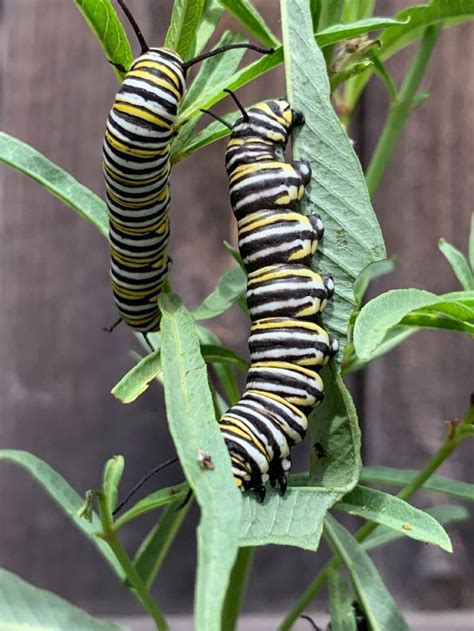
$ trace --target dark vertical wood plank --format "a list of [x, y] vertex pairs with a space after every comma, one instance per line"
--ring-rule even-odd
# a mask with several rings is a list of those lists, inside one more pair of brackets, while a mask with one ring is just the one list
[[[472, 112], [474, 85], [472, 70], [474, 56], [472, 23], [447, 29], [441, 37], [430, 64], [425, 87], [432, 93], [429, 99], [410, 119], [383, 180], [375, 205], [387, 243], [388, 254], [399, 256], [398, 271], [376, 283], [374, 294], [394, 287], [417, 287], [440, 293], [458, 290], [459, 286], [436, 244], [441, 235], [466, 252], [473, 193], [472, 153], [474, 149], [474, 119]], [[446, 431], [446, 420], [462, 415], [468, 404], [470, 392], [474, 389], [473, 368], [474, 344], [467, 336], [434, 331], [420, 333], [386, 357], [377, 361], [365, 374], [364, 402], [365, 463], [404, 467], [421, 467], [441, 444]], [[376, 557], [389, 583], [402, 600], [414, 606], [454, 607], [468, 604], [468, 594], [472, 586], [472, 573], [466, 568], [464, 559], [473, 555], [472, 525], [456, 531], [454, 556], [449, 556], [431, 547], [414, 546], [404, 543], [379, 552]], [[364, 101], [363, 135], [366, 153], [370, 153], [383, 123], [387, 103], [383, 88], [374, 82], [369, 88]], [[473, 482], [469, 446], [465, 445], [442, 469], [446, 475]], [[398, 1], [383, 3], [382, 12], [393, 14], [407, 3]], [[402, 63], [408, 61], [405, 55], [390, 66], [398, 80], [402, 75]], [[442, 500], [438, 497], [432, 497], [434, 503]]]

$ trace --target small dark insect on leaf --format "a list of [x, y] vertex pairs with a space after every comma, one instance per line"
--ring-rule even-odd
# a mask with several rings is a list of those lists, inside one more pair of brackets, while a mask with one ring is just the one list
[[321, 443], [320, 442], [316, 442], [313, 446], [314, 452], [318, 459], [322, 459], [327, 457], [327, 453], [325, 449]]
[[215, 466], [210, 455], [207, 454], [201, 450], [199, 450], [198, 453], [198, 458], [197, 458], [199, 465], [202, 469], [210, 470], [214, 470]]
[[369, 631], [369, 627], [368, 624], [367, 619], [358, 602], [357, 601], [353, 601], [352, 605], [354, 609], [356, 623], [357, 627], [357, 631]]

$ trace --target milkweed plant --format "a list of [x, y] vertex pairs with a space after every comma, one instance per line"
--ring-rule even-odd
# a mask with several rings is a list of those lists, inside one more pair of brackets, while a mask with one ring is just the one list
[[[410, 628], [370, 557], [370, 551], [406, 536], [451, 551], [451, 542], [444, 526], [468, 518], [466, 508], [452, 504], [421, 511], [409, 502], [417, 492], [426, 489], [473, 502], [474, 485], [433, 475], [443, 462], [474, 433], [473, 400], [461, 421], [451, 423], [443, 443], [421, 470], [413, 471], [383, 467], [361, 467], [357, 412], [343, 376], [361, 370], [423, 328], [447, 329], [474, 336], [474, 216], [467, 256], [442, 239], [439, 246], [462, 287], [440, 296], [420, 289], [394, 289], [363, 302], [370, 281], [393, 270], [394, 261], [387, 258], [382, 234], [371, 202], [407, 120], [428, 96], [419, 89], [429, 61], [443, 29], [474, 17], [474, 1], [434, 0], [426, 4], [408, 7], [392, 18], [373, 16], [375, 0], [280, 0], [281, 37], [276, 35], [249, 0], [175, 0], [164, 45], [187, 59], [200, 55], [226, 11], [240, 23], [241, 32], [226, 31], [217, 46], [246, 42], [246, 38], [274, 51], [242, 66], [243, 49], [206, 59], [192, 80], [180, 108], [171, 150], [172, 163], [195, 158], [194, 153], [230, 133], [218, 120], [196, 129], [206, 110], [227, 96], [223, 89], [236, 90], [283, 63], [288, 101], [294, 109], [304, 113], [306, 123], [293, 135], [293, 158], [310, 162], [313, 176], [299, 209], [305, 214], [318, 211], [326, 227], [323, 245], [314, 257], [314, 268], [332, 274], [337, 290], [325, 314], [324, 325], [339, 341], [339, 352], [323, 370], [325, 401], [310, 415], [306, 447], [310, 461], [307, 473], [290, 475], [285, 497], [270, 488], [262, 504], [252, 492], [241, 494], [233, 482], [229, 456], [216, 419], [240, 398], [236, 371], [247, 371], [248, 363], [205, 326], [206, 321], [244, 304], [246, 275], [233, 249], [236, 264], [223, 275], [210, 295], [194, 311], [168, 286], [159, 298], [162, 319], [160, 332], [148, 334], [152, 348], [115, 386], [112, 393], [125, 404], [135, 401], [153, 382], [164, 388], [168, 424], [186, 480], [180, 485], [161, 488], [139, 501], [131, 500], [124, 512], [115, 516], [124, 464], [123, 456], [113, 456], [106, 464], [98, 490], [78, 493], [46, 463], [25, 451], [1, 450], [0, 458], [17, 464], [31, 474], [109, 565], [116, 579], [132, 592], [159, 631], [171, 628], [150, 590], [193, 501], [200, 510], [193, 624], [198, 631], [232, 631], [236, 627], [255, 548], [270, 544], [289, 545], [317, 552], [322, 538], [333, 554], [282, 619], [278, 630], [289, 631], [323, 589], [327, 589], [331, 631], [355, 631], [362, 618], [371, 630], [403, 631]], [[121, 624], [98, 620], [52, 593], [39, 590], [8, 571], [0, 569], [0, 622], [4, 625], [37, 625], [54, 629], [125, 630]], [[108, 223], [105, 202], [32, 147], [3, 132], [0, 136], [0, 161], [35, 180], [89, 222], [107, 239]], [[120, 82], [133, 60], [132, 49], [112, 0], [72, 0], [104, 50], [104, 72], [115, 72]], [[389, 112], [364, 175], [348, 133], [353, 113], [372, 75], [383, 81], [390, 99]], [[153, 510], [157, 520], [133, 557], [126, 551], [120, 536], [130, 522]], [[400, 86], [392, 78], [385, 62], [413, 43], [412, 58]], [[357, 516], [365, 523], [353, 533], [338, 520], [341, 514]], [[378, 482], [400, 488], [396, 495], [373, 488]], [[223, 117], [231, 125], [241, 114], [237, 110]], [[216, 378], [210, 383], [207, 368], [212, 367]]]

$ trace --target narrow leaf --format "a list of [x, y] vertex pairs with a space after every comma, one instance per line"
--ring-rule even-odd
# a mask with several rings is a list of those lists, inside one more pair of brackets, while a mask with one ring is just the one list
[[343, 24], [336, 24], [319, 31], [315, 36], [316, 41], [320, 48], [342, 41], [354, 38], [372, 31], [396, 26], [398, 25], [407, 24], [407, 20], [401, 20], [389, 18], [381, 18], [373, 17]]
[[385, 249], [379, 225], [371, 205], [361, 166], [349, 140], [331, 104], [325, 61], [311, 34], [311, 19], [307, 0], [281, 0], [282, 26], [285, 51], [285, 64], [287, 91], [292, 107], [304, 113], [305, 123], [295, 136], [293, 150], [294, 158], [309, 160], [312, 168], [312, 178], [301, 204], [301, 209], [304, 213], [319, 212], [325, 225], [323, 245], [314, 258], [314, 269], [333, 275], [337, 292], [324, 314], [323, 325], [338, 337], [341, 350], [337, 359], [341, 361], [349, 321], [355, 305], [352, 286], [359, 273], [370, 263], [385, 258]]
[[[407, 7], [397, 14], [396, 19], [402, 21], [401, 25], [385, 30], [380, 39], [383, 47], [380, 56], [382, 61], [386, 60], [421, 36], [427, 27], [441, 23], [446, 27], [454, 25], [470, 19], [474, 16], [474, 5], [471, 0], [433, 0], [429, 3]], [[372, 75], [370, 71], [355, 79], [350, 91], [350, 101], [346, 104], [353, 108], [358, 101], [363, 90]]]
[[351, 591], [339, 572], [333, 570], [329, 575], [328, 585], [329, 589], [329, 610], [331, 621], [331, 631], [357, 631], [354, 609], [352, 605], [353, 597]]
[[273, 33], [262, 17], [252, 4], [247, 0], [220, 0], [222, 5], [265, 46], [271, 48], [279, 45], [278, 40]]
[[371, 631], [409, 631], [409, 628], [399, 608], [385, 586], [374, 564], [362, 547], [347, 530], [330, 515], [328, 514], [325, 521], [325, 534], [331, 546], [347, 568], [350, 578], [370, 627]]
[[196, 31], [195, 42], [195, 46], [193, 56], [197, 56], [203, 50], [214, 31], [224, 12], [224, 8], [220, 4], [219, 0], [205, 0], [202, 16]]
[[360, 457], [360, 432], [358, 424], [357, 413], [352, 398], [332, 362], [329, 366], [324, 368], [321, 373], [325, 389], [325, 397], [322, 403], [312, 413], [309, 418], [310, 463], [311, 485], [319, 485], [331, 490], [337, 490], [342, 496], [356, 485], [359, 477], [361, 464]]
[[358, 486], [335, 505], [337, 509], [352, 515], [356, 515], [370, 521], [387, 526], [413, 539], [437, 545], [451, 553], [452, 547], [449, 537], [443, 528], [434, 518], [423, 511], [412, 506], [403, 500], [387, 493], [366, 487]]
[[214, 290], [205, 299], [192, 313], [195, 320], [200, 320], [209, 319], [220, 315], [229, 309], [245, 293], [246, 287], [246, 275], [240, 266], [236, 266], [225, 272], [218, 282]]
[[[177, 125], [178, 127], [198, 113], [201, 108], [209, 108], [227, 96], [223, 91], [225, 87], [234, 91], [273, 69], [283, 62], [283, 46], [278, 46], [273, 54], [264, 56], [243, 68], [234, 75], [210, 86], [204, 91], [200, 98], [191, 105], [182, 109], [178, 117]], [[314, 35], [314, 39], [322, 48], [373, 29], [362, 20], [359, 25], [335, 25], [332, 31], [328, 29], [322, 33]], [[374, 29], [381, 28], [380, 23], [372, 25]], [[390, 24], [385, 26], [394, 26], [393, 20], [389, 20]]]
[[120, 401], [125, 404], [131, 403], [147, 390], [151, 381], [162, 374], [160, 349], [154, 352], [141, 359], [137, 363], [114, 387], [111, 392]]
[[56, 472], [50, 466], [33, 455], [26, 452], [13, 450], [0, 450], [0, 459], [18, 465], [31, 475], [43, 488], [51, 498], [81, 532], [87, 537], [109, 564], [119, 578], [123, 580], [123, 570], [107, 544], [102, 540], [95, 536], [97, 532], [101, 532], [101, 524], [97, 515], [92, 513], [90, 522], [77, 515], [83, 506], [83, 498], [74, 491], [70, 485]]
[[44, 188], [54, 195], [95, 226], [104, 237], [108, 235], [108, 221], [105, 203], [96, 195], [61, 168], [56, 165], [39, 152], [29, 145], [3, 132], [0, 132], [0, 161], [8, 165], [41, 184]]
[[[178, 135], [176, 145], [172, 144], [172, 163], [175, 164], [189, 155], [214, 142], [229, 135], [229, 129], [219, 121], [215, 121], [205, 128], [193, 136], [191, 135], [181, 135], [181, 131]], [[235, 112], [221, 117], [232, 125], [241, 115], [241, 112]], [[195, 116], [182, 127], [183, 133], [188, 129], [188, 125], [194, 130], [194, 122], [199, 116]]]
[[149, 495], [138, 502], [130, 509], [117, 518], [114, 525], [117, 529], [134, 519], [168, 504], [178, 504], [184, 500], [189, 489], [187, 482], [182, 484], [160, 489]]
[[[430, 514], [434, 519], [442, 525], [448, 525], [452, 523], [467, 521], [470, 516], [466, 508], [461, 506], [449, 505], [439, 505], [426, 510], [426, 513]], [[398, 540], [405, 535], [389, 527], [379, 526], [362, 544], [363, 550], [370, 550], [394, 541]]]
[[28, 631], [63, 631], [67, 629], [86, 629], [90, 631], [126, 631], [125, 627], [112, 622], [101, 621], [90, 616], [84, 611], [54, 594], [45, 590], [33, 586], [12, 573], [4, 569], [0, 569], [0, 628], [4, 631], [13, 631], [17, 630]]
[[355, 298], [357, 304], [360, 305], [370, 283], [375, 279], [390, 273], [394, 271], [396, 266], [396, 261], [394, 257], [391, 257], [386, 259], [370, 264], [360, 272], [353, 286], [353, 290]]
[[263, 504], [258, 503], [252, 493], [244, 495], [239, 542], [240, 546], [259, 546], [272, 544], [297, 546], [304, 549], [316, 551], [322, 534], [323, 521], [327, 511], [337, 499], [340, 494], [318, 487], [289, 487], [284, 498], [280, 497], [279, 493], [275, 491], [269, 491]]
[[[222, 387], [225, 394], [231, 405], [235, 404], [240, 398], [240, 390], [236, 379], [234, 367], [228, 364], [215, 363], [212, 367]], [[212, 332], [204, 327], [197, 325], [196, 328], [202, 345], [222, 346], [220, 339]]]
[[[128, 69], [133, 61], [133, 55], [132, 50], [124, 29], [110, 0], [74, 0], [80, 12], [96, 36], [105, 52], [106, 59], [123, 68]], [[114, 68], [119, 79], [123, 79], [124, 73], [116, 68]]]
[[465, 255], [459, 250], [444, 239], [440, 239], [438, 244], [439, 248], [450, 264], [462, 287], [466, 290], [474, 289], [474, 274]]
[[403, 318], [412, 311], [442, 301], [440, 297], [427, 291], [415, 289], [399, 289], [386, 292], [370, 301], [362, 309], [356, 321], [354, 329], [354, 344], [357, 355], [363, 360], [368, 360], [383, 340], [388, 330], [401, 322]]
[[[412, 482], [420, 472], [415, 469], [400, 469], [388, 467], [364, 467], [361, 473], [361, 480], [365, 482], [378, 483], [399, 486], [404, 486]], [[423, 484], [423, 490], [438, 492], [459, 499], [474, 502], [474, 484], [450, 479], [443, 476], [433, 475]]]
[[[245, 53], [245, 49], [230, 50], [221, 55], [216, 55], [205, 60], [200, 67], [198, 72], [188, 89], [184, 99], [182, 107], [186, 107], [194, 102], [208, 85], [222, 80], [234, 74], [240, 63]], [[241, 35], [226, 31], [216, 45], [217, 48], [239, 43], [246, 43], [247, 40]]]
[[122, 478], [125, 462], [123, 456], [117, 455], [107, 461], [104, 469], [103, 480], [103, 490], [106, 497], [107, 503], [110, 513], [112, 513], [116, 506], [119, 490], [119, 486]]
[[202, 16], [205, 4], [204, 0], [175, 0], [174, 4], [169, 28], [165, 40], [165, 47], [169, 48], [175, 51], [185, 60], [189, 59], [196, 47], [196, 30]]
[[[198, 561], [195, 604], [195, 626], [210, 631], [220, 631], [220, 615], [230, 575], [237, 552], [242, 498], [233, 480], [229, 456], [215, 419], [212, 398], [209, 388], [206, 366], [200, 352], [199, 340], [193, 319], [178, 297], [170, 294], [162, 294], [159, 299], [159, 305], [163, 314], [161, 329], [162, 335], [162, 360], [166, 406], [169, 426], [181, 464], [201, 510], [201, 518], [197, 533], [198, 545]], [[214, 469], [210, 470], [201, 468], [199, 460], [199, 453], [205, 453], [212, 457]]]
[[249, 368], [249, 362], [246, 361], [234, 352], [226, 347], [210, 344], [212, 345], [201, 345], [201, 352], [207, 364], [228, 364], [236, 366], [242, 371], [247, 372]]
[[166, 506], [158, 522], [151, 530], [141, 544], [134, 558], [134, 564], [138, 572], [148, 589], [151, 587], [185, 518], [192, 503], [190, 501], [186, 506], [179, 508], [179, 502], [175, 502]]

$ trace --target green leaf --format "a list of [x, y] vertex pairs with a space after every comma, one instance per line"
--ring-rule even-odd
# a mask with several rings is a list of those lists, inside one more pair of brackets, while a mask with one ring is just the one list
[[[84, 18], [97, 38], [105, 52], [106, 59], [126, 69], [129, 68], [133, 60], [133, 55], [132, 50], [124, 29], [110, 0], [74, 0], [76, 5]], [[116, 68], [114, 68], [119, 79], [123, 79], [124, 73]]]
[[356, 626], [355, 613], [352, 605], [353, 597], [346, 582], [342, 577], [338, 571], [331, 571], [328, 578], [329, 596], [329, 610], [331, 621], [331, 631], [357, 631]]
[[[361, 480], [365, 482], [378, 483], [397, 486], [404, 486], [412, 482], [420, 472], [415, 469], [400, 469], [388, 467], [364, 467], [361, 473]], [[474, 484], [459, 481], [437, 475], [433, 475], [423, 485], [423, 490], [442, 493], [458, 499], [474, 502]]]
[[452, 545], [448, 535], [439, 523], [431, 516], [425, 512], [410, 505], [406, 501], [384, 492], [366, 487], [358, 486], [335, 505], [337, 509], [352, 515], [358, 516], [370, 521], [387, 526], [413, 539], [437, 545], [448, 552], [452, 552]]
[[[453, 523], [467, 521], [470, 517], [469, 513], [465, 507], [452, 505], [439, 505], [426, 510], [426, 513], [430, 514], [436, 521], [443, 525], [447, 525]], [[363, 550], [369, 550], [400, 539], [404, 534], [385, 526], [379, 526], [362, 544]]]
[[278, 46], [279, 42], [265, 21], [249, 0], [220, 0], [222, 5], [265, 46], [270, 48]]
[[164, 46], [175, 51], [185, 60], [189, 59], [196, 47], [196, 30], [200, 22], [204, 8], [205, 0], [175, 0], [171, 17], [170, 25], [165, 40]]
[[455, 304], [449, 305], [446, 299], [450, 295], [440, 296], [423, 290], [413, 289], [399, 289], [386, 292], [367, 303], [362, 309], [356, 321], [354, 329], [354, 345], [358, 357], [363, 360], [368, 360], [372, 358], [376, 350], [391, 328], [399, 324], [407, 324], [406, 317], [416, 310], [434, 307], [448, 312], [451, 316], [459, 315], [460, 306]]
[[389, 329], [383, 341], [371, 355], [370, 360], [366, 361], [360, 360], [356, 355], [352, 355], [345, 365], [343, 362], [343, 374], [347, 375], [362, 369], [370, 362], [378, 358], [392, 350], [413, 334], [417, 332], [417, 329], [407, 326], [402, 326], [401, 325]]
[[385, 586], [374, 564], [362, 547], [346, 529], [328, 514], [325, 521], [325, 535], [334, 551], [340, 558], [348, 570], [350, 578], [370, 627], [371, 631], [409, 631], [409, 628], [400, 610]]
[[100, 198], [70, 175], [52, 162], [39, 152], [29, 145], [3, 132], [0, 132], [0, 161], [8, 165], [34, 180], [95, 226], [103, 236], [108, 236], [108, 218], [105, 204]]
[[348, 326], [355, 303], [352, 286], [360, 272], [370, 263], [385, 258], [385, 249], [379, 225], [371, 205], [362, 169], [350, 142], [331, 105], [329, 86], [324, 59], [312, 37], [310, 25], [311, 21], [307, 0], [282, 0], [282, 27], [284, 39], [287, 91], [292, 107], [305, 113], [305, 123], [294, 139], [293, 154], [295, 158], [309, 160], [312, 167], [312, 178], [301, 204], [301, 209], [303, 213], [320, 212], [325, 226], [324, 244], [313, 259], [314, 269], [334, 275], [336, 293], [324, 314], [324, 326], [338, 337], [341, 351], [337, 358], [341, 361]]
[[437, 328], [462, 332], [474, 335], [474, 311], [459, 303], [451, 302], [453, 303], [438, 303], [415, 311], [409, 314], [402, 319], [401, 324], [408, 325], [419, 328]]
[[[395, 18], [405, 23], [386, 30], [380, 37], [383, 48], [379, 57], [385, 61], [402, 48], [407, 46], [422, 35], [426, 28], [432, 25], [443, 23], [443, 27], [448, 27], [469, 19], [474, 15], [474, 5], [471, 0], [433, 0], [427, 4], [418, 5], [405, 8]], [[358, 101], [362, 91], [372, 75], [370, 71], [356, 78], [350, 90], [350, 98], [347, 104], [353, 108]]]
[[158, 349], [137, 362], [137, 363], [114, 387], [111, 392], [120, 401], [125, 404], [131, 403], [147, 390], [152, 380], [159, 377], [162, 373], [160, 349]]
[[366, 71], [372, 64], [373, 62], [369, 60], [364, 60], [350, 65], [342, 70], [333, 75], [330, 80], [330, 85], [331, 93], [340, 85], [355, 76]]
[[296, 546], [305, 549], [314, 551], [318, 549], [323, 527], [323, 520], [328, 509], [332, 506], [339, 496], [338, 492], [332, 492], [326, 489], [315, 487], [289, 487], [284, 498], [280, 497], [279, 493], [275, 491], [269, 491], [263, 504], [258, 503], [253, 493], [244, 495], [240, 531], [240, 546], [259, 546], [271, 544]]
[[122, 478], [125, 462], [123, 456], [117, 455], [108, 460], [105, 466], [103, 476], [103, 490], [106, 497], [109, 512], [112, 513], [116, 507], [120, 483]]
[[[196, 76], [188, 89], [183, 102], [182, 107], [186, 107], [194, 102], [208, 85], [218, 82], [234, 74], [240, 63], [245, 53], [245, 49], [230, 50], [220, 55], [216, 55], [205, 60], [202, 64]], [[239, 33], [235, 34], [229, 31], [226, 31], [216, 45], [217, 48], [234, 44], [246, 43], [247, 39]]]
[[138, 502], [130, 509], [124, 513], [115, 520], [114, 525], [117, 529], [121, 527], [125, 524], [149, 512], [170, 504], [178, 504], [184, 500], [189, 489], [187, 482], [170, 487], [163, 488], [152, 493]]
[[[320, 0], [320, 8], [318, 22], [318, 32], [339, 22], [342, 15], [344, 0]], [[309, 15], [311, 15], [311, 8], [309, 5]]]
[[471, 269], [474, 274], [474, 212], [471, 217], [471, 224], [469, 240], [468, 251], [469, 260]]
[[360, 305], [370, 283], [377, 278], [393, 272], [396, 266], [396, 261], [395, 257], [390, 257], [370, 264], [360, 272], [354, 284], [353, 289], [355, 299], [357, 304]]
[[195, 320], [203, 320], [212, 318], [222, 314], [235, 304], [241, 296], [245, 294], [247, 278], [245, 273], [240, 266], [236, 266], [225, 272], [218, 282], [214, 290], [205, 299], [192, 313]]
[[444, 239], [440, 239], [438, 244], [439, 248], [451, 265], [454, 273], [458, 279], [462, 287], [466, 290], [474, 289], [474, 275], [467, 259], [463, 253]]
[[[193, 318], [177, 296], [163, 293], [158, 300], [163, 315], [161, 327], [162, 339], [162, 360], [166, 406], [169, 426], [181, 464], [201, 510], [201, 518], [197, 533], [198, 545], [198, 561], [195, 604], [195, 627], [209, 631], [220, 631], [220, 615], [230, 574], [237, 554], [242, 497], [233, 480], [229, 455], [215, 419], [212, 398], [209, 388], [206, 366], [200, 352], [199, 340]], [[213, 470], [200, 468], [199, 457], [200, 452], [210, 455], [215, 466]]]
[[209, 345], [202, 345], [200, 350], [207, 364], [228, 364], [233, 365], [241, 369], [242, 371], [247, 372], [249, 368], [249, 362], [246, 361], [230, 349], [219, 345]]
[[83, 498], [57, 473], [47, 464], [33, 455], [23, 451], [9, 450], [0, 450], [0, 459], [20, 466], [32, 476], [43, 488], [51, 498], [74, 524], [89, 540], [98, 550], [121, 580], [124, 578], [123, 570], [106, 542], [95, 536], [102, 528], [98, 516], [92, 512], [90, 522], [77, 515], [83, 506]]
[[30, 584], [5, 569], [0, 569], [0, 628], [4, 631], [13, 631], [17, 629], [24, 631], [63, 631], [67, 629], [86, 629], [90, 631], [126, 631], [125, 627], [112, 622], [101, 621], [90, 616], [82, 610], [54, 594]]
[[193, 55], [196, 56], [201, 53], [201, 52], [206, 45], [209, 39], [214, 32], [216, 27], [224, 12], [223, 8], [220, 4], [219, 0], [205, 0], [202, 16], [196, 31], [195, 44]]
[[318, 32], [315, 36], [316, 41], [320, 48], [345, 40], [351, 39], [375, 30], [385, 29], [403, 24], [407, 24], [407, 20], [401, 20], [389, 18], [376, 18], [359, 19], [360, 20], [344, 24], [335, 24]]
[[189, 502], [186, 506], [179, 508], [179, 503], [175, 502], [166, 506], [159, 520], [151, 530], [140, 545], [134, 558], [134, 564], [138, 572], [148, 589], [151, 587], [185, 518], [193, 502]]
[[374, 8], [375, 4], [375, 0], [360, 0], [357, 2], [353, 2], [349, 1], [345, 2], [344, 6], [343, 15], [343, 21], [346, 23], [350, 23], [360, 19], [366, 18], [372, 15]]
[[[232, 76], [225, 78], [220, 82], [212, 85], [192, 104], [182, 109], [178, 117], [177, 126], [179, 127], [199, 112], [201, 108], [209, 109], [216, 103], [228, 96], [222, 91], [226, 88], [234, 91], [273, 69], [283, 62], [283, 46], [278, 46], [273, 54], [265, 55], [254, 62], [246, 66]], [[349, 25], [337, 25], [330, 30], [315, 35], [314, 39], [322, 46], [327, 46], [372, 29], [365, 20], [360, 22], [359, 26]], [[372, 25], [374, 29], [382, 28], [379, 22]], [[389, 20], [388, 26], [394, 26], [393, 20]]]
[[[233, 366], [228, 364], [219, 364], [213, 364], [212, 367], [231, 405], [235, 404], [240, 398], [240, 390], [235, 376], [235, 372]], [[217, 336], [209, 330], [197, 324], [197, 331], [202, 345], [222, 346], [221, 342]], [[229, 406], [227, 404], [225, 410], [227, 410]]]
[[[359, 477], [361, 465], [360, 456], [360, 432], [358, 424], [357, 413], [351, 397], [335, 367], [332, 363], [321, 371], [325, 389], [325, 397], [322, 403], [309, 415], [309, 439], [311, 447], [310, 457], [311, 485], [317, 485], [340, 492], [340, 497], [352, 489], [357, 483]], [[320, 445], [326, 455], [321, 458], [314, 445]]]

